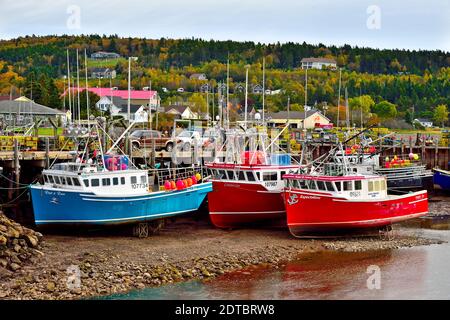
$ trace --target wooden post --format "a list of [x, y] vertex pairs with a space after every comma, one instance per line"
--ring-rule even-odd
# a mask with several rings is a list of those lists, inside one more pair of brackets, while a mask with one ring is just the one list
[[438, 146], [436, 143], [435, 148], [435, 152], [434, 163], [434, 167], [440, 167], [439, 164], [438, 149], [439, 151]]
[[[19, 186], [20, 182], [20, 172], [19, 153], [19, 144], [17, 139], [14, 139], [14, 169], [15, 177], [16, 187]], [[17, 194], [17, 196], [20, 191], [18, 188], [16, 194]]]
[[50, 148], [49, 143], [50, 145], [49, 141], [49, 137], [46, 137], [45, 140], [45, 168], [48, 169], [50, 165], [49, 150]]

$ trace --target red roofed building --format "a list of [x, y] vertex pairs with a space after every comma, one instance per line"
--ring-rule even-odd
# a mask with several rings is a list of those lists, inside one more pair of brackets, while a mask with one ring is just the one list
[[[94, 93], [100, 97], [100, 100], [96, 102], [98, 107], [100, 106], [103, 111], [109, 110], [112, 106], [111, 102], [111, 98], [119, 98], [128, 101], [128, 90], [119, 90], [112, 88], [89, 88], [88, 91]], [[136, 105], [140, 106], [151, 107], [153, 111], [160, 106], [160, 102], [157, 91], [145, 90], [130, 90], [130, 105]], [[77, 94], [77, 88], [71, 88], [71, 94]], [[79, 88], [80, 93], [85, 90], [84, 88]], [[64, 95], [68, 94], [67, 89]]]

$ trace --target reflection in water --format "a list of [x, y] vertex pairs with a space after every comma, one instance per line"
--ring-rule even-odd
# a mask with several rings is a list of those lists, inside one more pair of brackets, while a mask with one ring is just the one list
[[[277, 267], [259, 266], [227, 274], [209, 281], [196, 281], [135, 291], [125, 295], [113, 295], [106, 299], [450, 299], [450, 244], [442, 244], [407, 249], [365, 252], [361, 253], [327, 252], [303, 254], [295, 261]], [[368, 289], [367, 280], [371, 274], [367, 274], [367, 268], [373, 264], [381, 269], [381, 289]], [[418, 235], [450, 241], [450, 232], [440, 230], [411, 229]]]

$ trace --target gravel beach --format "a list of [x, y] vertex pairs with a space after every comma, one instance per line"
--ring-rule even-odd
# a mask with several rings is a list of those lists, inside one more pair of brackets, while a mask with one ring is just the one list
[[213, 228], [207, 219], [196, 221], [189, 218], [183, 218], [167, 226], [157, 235], [142, 239], [117, 234], [111, 230], [106, 232], [91, 232], [80, 235], [45, 235], [38, 249], [44, 254], [34, 256], [19, 269], [15, 271], [5, 270], [0, 275], [0, 299], [77, 299], [126, 292], [130, 290], [195, 279], [207, 279], [252, 265], [265, 264], [275, 265], [293, 259], [301, 253], [327, 250], [344, 251], [360, 251], [393, 249], [438, 243], [438, 240], [421, 238], [407, 231], [395, 232], [395, 239], [388, 240], [377, 237], [325, 240], [297, 239], [292, 237], [286, 229], [269, 229], [221, 230]]

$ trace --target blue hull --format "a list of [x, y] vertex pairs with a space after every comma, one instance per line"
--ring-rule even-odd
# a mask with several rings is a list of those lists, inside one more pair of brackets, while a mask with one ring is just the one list
[[447, 190], [450, 191], [450, 171], [440, 170], [434, 170], [433, 181], [433, 183], [440, 186], [443, 190]]
[[170, 217], [197, 210], [204, 200], [208, 192], [212, 191], [212, 182], [197, 184], [184, 190], [168, 192], [163, 191], [151, 193], [145, 196], [125, 197], [101, 197], [91, 193], [60, 191], [56, 189], [49, 189], [39, 185], [30, 186], [35, 221], [36, 225], [75, 224], [105, 225], [149, 221], [167, 217]]

